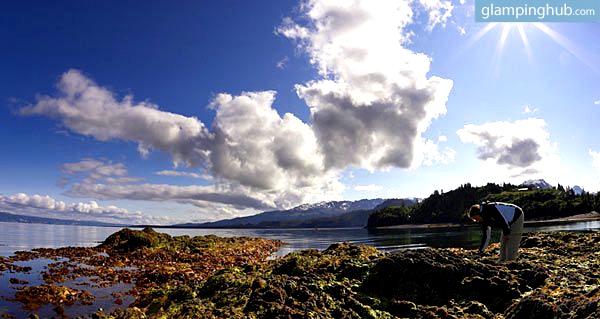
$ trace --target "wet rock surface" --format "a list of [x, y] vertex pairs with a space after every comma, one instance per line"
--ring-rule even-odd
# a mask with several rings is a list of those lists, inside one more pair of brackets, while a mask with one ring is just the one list
[[[293, 252], [281, 258], [266, 261], [266, 256], [281, 244], [244, 239], [221, 239], [211, 236], [200, 239], [157, 236], [151, 240], [139, 239], [142, 234], [111, 236], [100, 247], [75, 252], [95, 257], [97, 262], [92, 268], [118, 265], [146, 269], [124, 277], [135, 282], [135, 303], [111, 313], [98, 312], [87, 316], [94, 318], [470, 318], [600, 318], [598, 303], [600, 296], [600, 254], [597, 250], [600, 233], [555, 233], [525, 234], [518, 261], [497, 262], [498, 245], [494, 243], [483, 257], [474, 251], [455, 248], [408, 250], [384, 253], [370, 246], [345, 243], [334, 244], [324, 251], [308, 250]], [[204, 260], [203, 266], [194, 264]], [[66, 277], [72, 274], [59, 272]], [[232, 252], [226, 247], [236, 247]], [[76, 291], [68, 294], [76, 296]]]
[[[221, 238], [214, 236], [172, 236], [147, 228], [141, 231], [125, 229], [111, 235], [99, 246], [90, 248], [70, 247], [55, 249], [40, 249], [18, 252], [13, 256], [0, 258], [0, 270], [13, 274], [30, 272], [32, 267], [20, 266], [16, 263], [44, 259], [51, 261], [40, 274], [43, 282], [41, 285], [29, 285], [15, 278], [10, 283], [16, 286], [17, 291], [14, 297], [8, 299], [22, 304], [25, 311], [34, 312], [42, 306], [49, 304], [59, 306], [60, 316], [67, 316], [71, 311], [71, 306], [93, 304], [95, 297], [92, 292], [96, 288], [112, 287], [118, 284], [126, 284], [132, 288], [125, 291], [115, 290], [112, 294], [114, 304], [118, 306], [123, 305], [125, 297], [131, 297], [143, 300], [147, 294], [156, 288], [167, 289], [197, 284], [220, 269], [237, 265], [242, 265], [264, 261], [281, 246], [282, 242], [258, 238]], [[0, 309], [0, 317], [20, 317], [13, 312]], [[126, 306], [135, 307], [135, 303]], [[126, 313], [138, 313], [133, 310]], [[71, 288], [75, 284], [77, 289]]]

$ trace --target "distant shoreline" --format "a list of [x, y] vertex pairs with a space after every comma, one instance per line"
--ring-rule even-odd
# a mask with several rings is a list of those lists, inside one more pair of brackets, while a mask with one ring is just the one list
[[[45, 221], [31, 220], [16, 220], [2, 220], [1, 222], [12, 222], [28, 224], [70, 225], [75, 226], [107, 227], [126, 228], [141, 228], [150, 227], [154, 228], [185, 229], [289, 229], [302, 229], [303, 227], [280, 228], [276, 227], [203, 227], [193, 226], [171, 225], [150, 225], [146, 224], [140, 225], [113, 224], [103, 223], [93, 223], [87, 224], [80, 221], [60, 220]], [[537, 226], [546, 225], [546, 226], [567, 224], [576, 222], [593, 221], [600, 220], [600, 213], [594, 211], [584, 214], [579, 214], [571, 216], [558, 218], [529, 220], [525, 220], [525, 226]], [[469, 227], [477, 224], [445, 223], [429, 223], [427, 224], [404, 224], [387, 226], [373, 227], [369, 229], [397, 229], [420, 228], [448, 228]], [[303, 229], [328, 229], [341, 228], [339, 227], [306, 227]], [[22, 216], [3, 212], [0, 214], [10, 215], [29, 218], [33, 216]], [[363, 227], [341, 227], [342, 228], [365, 228]], [[69, 222], [71, 223], [58, 223], [55, 221]]]
[[556, 225], [572, 223], [576, 222], [593, 221], [600, 220], [600, 213], [594, 211], [589, 213], [583, 214], [579, 214], [571, 216], [551, 219], [539, 220], [534, 220], [526, 221], [525, 224], [526, 226], [549, 225]]
[[[550, 219], [534, 220], [524, 221], [525, 226], [534, 226], [547, 225], [545, 226], [568, 224], [577, 222], [592, 221], [600, 220], [600, 213], [594, 211], [589, 213], [583, 214], [579, 214], [567, 217], [556, 218]], [[406, 224], [387, 226], [377, 227], [372, 228], [374, 229], [396, 229], [419, 228], [447, 228], [466, 227], [477, 224], [444, 223], [436, 223], [432, 224]]]

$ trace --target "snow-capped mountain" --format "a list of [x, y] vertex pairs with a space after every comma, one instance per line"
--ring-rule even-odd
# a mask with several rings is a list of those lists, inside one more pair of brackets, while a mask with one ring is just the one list
[[355, 201], [335, 201], [306, 204], [301, 205], [288, 210], [281, 210], [265, 212], [250, 216], [236, 218], [207, 223], [191, 225], [182, 225], [184, 226], [224, 228], [233, 227], [241, 227], [245, 228], [260, 227], [294, 227], [305, 226], [310, 227], [320, 225], [325, 223], [331, 227], [351, 227], [356, 226], [361, 227], [365, 225], [371, 210], [384, 202], [384, 199], [379, 198], [377, 199], [363, 199]]
[[301, 212], [324, 211], [347, 212], [356, 210], [367, 209], [372, 209], [378, 205], [384, 202], [384, 199], [379, 198], [377, 199], [363, 199], [355, 201], [333, 201], [323, 202], [308, 204], [302, 204], [287, 211], [289, 212]]
[[524, 182], [519, 186], [524, 187], [526, 187], [532, 189], [548, 189], [554, 187], [548, 183], [543, 179], [532, 179]]
[[582, 188], [576, 185], [572, 188], [573, 192], [577, 195], [581, 195], [584, 191]]

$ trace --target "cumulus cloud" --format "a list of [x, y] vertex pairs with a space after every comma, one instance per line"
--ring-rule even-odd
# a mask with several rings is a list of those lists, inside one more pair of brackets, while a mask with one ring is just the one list
[[480, 125], [469, 124], [458, 130], [457, 134], [463, 143], [471, 143], [477, 145], [477, 155], [480, 160], [494, 163], [511, 171], [513, 176], [524, 175], [540, 172], [544, 160], [555, 157], [556, 145], [551, 143], [549, 134], [546, 129], [546, 122], [541, 119], [530, 118], [513, 122], [491, 122]]
[[241, 182], [241, 184], [262, 189], [280, 189], [287, 184], [302, 187], [310, 187], [316, 185], [321, 181], [324, 170], [323, 159], [315, 134], [309, 126], [293, 115], [287, 112], [282, 118], [272, 106], [276, 92], [266, 91], [267, 92], [248, 93], [235, 97], [228, 94], [219, 94], [210, 105], [217, 111], [213, 125], [216, 143], [211, 156], [214, 171], [227, 179]]
[[600, 98], [599, 100], [597, 100], [593, 103], [596, 105], [600, 105]]
[[63, 218], [81, 220], [97, 220], [109, 222], [126, 223], [131, 223], [138, 224], [153, 221], [153, 218], [145, 215], [139, 211], [131, 212], [126, 209], [113, 206], [101, 206], [95, 201], [72, 203], [67, 203], [55, 199], [47, 195], [30, 195], [23, 193], [19, 193], [11, 196], [0, 195], [0, 209], [20, 214], [30, 214], [36, 216], [54, 218]]
[[40, 97], [35, 105], [31, 105], [20, 109], [21, 115], [43, 115], [59, 119], [65, 127], [74, 132], [103, 141], [115, 139], [136, 142], [141, 154], [145, 156], [152, 149], [157, 149], [169, 153], [172, 157], [175, 164], [183, 164], [196, 165], [202, 162], [206, 157], [212, 136], [201, 121], [197, 119], [159, 110], [157, 106], [148, 102], [134, 102], [132, 96], [127, 96], [121, 100], [117, 100], [111, 92], [105, 88], [100, 86], [77, 70], [70, 70], [63, 74], [57, 86], [59, 93], [56, 97], [44, 96]]
[[[340, 198], [343, 187], [338, 180], [338, 171], [325, 170], [315, 134], [311, 127], [290, 113], [280, 116], [273, 107], [275, 91], [245, 92], [238, 96], [219, 93], [209, 105], [217, 112], [210, 131], [199, 119], [162, 111], [155, 105], [145, 102], [135, 103], [130, 95], [119, 102], [110, 91], [100, 86], [77, 70], [71, 70], [63, 74], [58, 85], [59, 92], [57, 97], [42, 96], [36, 104], [20, 108], [21, 115], [42, 115], [57, 118], [71, 131], [101, 140], [117, 139], [136, 142], [143, 156], [153, 149], [161, 150], [171, 155], [174, 165], [183, 164], [202, 167], [207, 170], [222, 184], [231, 184], [228, 188], [244, 188], [254, 198], [259, 197], [261, 192], [269, 193], [269, 208], [273, 205], [284, 207], [308, 201]], [[90, 185], [134, 182], [120, 164], [105, 163], [85, 158], [82, 162], [65, 164], [62, 169], [66, 174], [73, 175], [88, 172], [88, 180], [83, 189], [90, 189]], [[230, 198], [234, 206], [239, 204], [238, 195], [228, 197], [203, 197], [208, 198]], [[73, 188], [71, 194], [86, 194]], [[251, 207], [265, 207], [254, 203]]]
[[353, 188], [354, 190], [359, 191], [372, 192], [379, 191], [383, 189], [383, 187], [378, 185], [372, 184], [368, 184], [370, 185], [358, 185]]
[[413, 10], [409, 1], [362, 1], [341, 3], [337, 1], [309, 1], [301, 8], [308, 21], [304, 26], [287, 18], [277, 32], [283, 36], [296, 40], [300, 48], [309, 55], [311, 63], [317, 67], [322, 78], [296, 86], [297, 94], [310, 106], [312, 125], [325, 155], [326, 168], [341, 168], [352, 166], [374, 169], [418, 165], [424, 154], [415, 154], [415, 148], [432, 120], [446, 113], [446, 103], [453, 81], [434, 76], [428, 77], [431, 59], [424, 54], [414, 52], [404, 47], [412, 34], [405, 29], [413, 20]]
[[[296, 86], [296, 92], [307, 104], [312, 114], [307, 124], [291, 113], [279, 114], [274, 105], [275, 91], [245, 92], [238, 95], [223, 93], [216, 95], [208, 106], [215, 111], [214, 121], [208, 127], [198, 119], [168, 112], [149, 102], [136, 102], [131, 95], [120, 99], [78, 70], [70, 70], [63, 74], [57, 86], [59, 92], [54, 96], [42, 96], [33, 104], [19, 109], [24, 116], [42, 115], [57, 119], [69, 131], [102, 141], [119, 140], [136, 143], [141, 156], [147, 156], [152, 149], [170, 154], [174, 167], [181, 165], [196, 167], [212, 176], [208, 186], [183, 186], [143, 183], [127, 175], [125, 167], [118, 164], [90, 159], [63, 165], [63, 171], [72, 182], [68, 194], [106, 199], [172, 200], [200, 206], [215, 204], [237, 209], [287, 208], [301, 203], [340, 199], [344, 187], [339, 179], [347, 167], [373, 169], [405, 168], [451, 162], [454, 158], [454, 151], [447, 148], [441, 151], [437, 143], [422, 136], [434, 119], [446, 113], [446, 102], [453, 84], [451, 80], [429, 75], [431, 59], [427, 55], [415, 52], [405, 47], [413, 34], [407, 28], [413, 21], [413, 6], [420, 4], [409, 1], [358, 1], [354, 4], [315, 0], [303, 3], [300, 8], [304, 25], [286, 17], [276, 33], [296, 41], [299, 49], [306, 53], [319, 72], [317, 79]], [[446, 1], [423, 0], [419, 3], [428, 11], [430, 27], [444, 24], [453, 9]], [[168, 170], [157, 173], [164, 176], [202, 177], [191, 173]]]

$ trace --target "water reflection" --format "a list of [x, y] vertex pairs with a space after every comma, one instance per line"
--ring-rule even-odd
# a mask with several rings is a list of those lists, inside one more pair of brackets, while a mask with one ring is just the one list
[[[342, 242], [362, 243], [372, 245], [383, 250], [394, 250], [406, 248], [439, 247], [452, 247], [475, 248], [479, 245], [481, 234], [480, 228], [476, 225], [455, 227], [434, 227], [392, 228], [369, 230], [360, 228], [326, 229], [187, 229], [162, 228], [157, 230], [174, 236], [181, 235], [195, 236], [212, 234], [224, 237], [244, 236], [253, 237], [262, 237], [283, 240], [286, 244], [277, 254], [284, 255], [292, 251], [311, 248], [318, 249], [324, 249], [333, 243]], [[54, 248], [68, 246], [95, 246], [120, 228], [112, 227], [103, 227], [10, 223], [0, 223], [0, 255], [8, 256], [19, 250], [29, 250], [39, 247]], [[581, 231], [600, 230], [600, 221], [584, 221], [564, 224], [539, 223], [526, 225], [525, 230], [530, 232], [543, 231]], [[492, 235], [492, 241], [498, 241], [500, 236], [500, 230], [495, 230]]]

